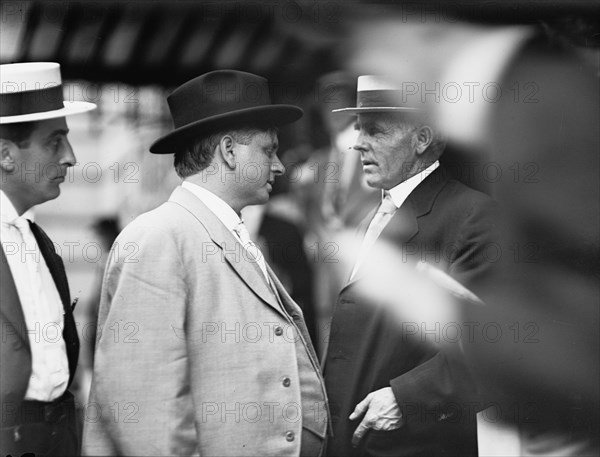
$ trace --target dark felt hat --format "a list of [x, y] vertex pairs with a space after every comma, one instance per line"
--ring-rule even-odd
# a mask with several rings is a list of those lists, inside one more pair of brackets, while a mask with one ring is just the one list
[[172, 92], [167, 99], [174, 125], [173, 131], [155, 141], [150, 148], [150, 152], [157, 154], [174, 153], [193, 139], [207, 135], [229, 126], [262, 123], [277, 126], [288, 124], [298, 120], [304, 113], [298, 106], [271, 103], [267, 79], [253, 74], [232, 70], [217, 70], [197, 77], [183, 84]]

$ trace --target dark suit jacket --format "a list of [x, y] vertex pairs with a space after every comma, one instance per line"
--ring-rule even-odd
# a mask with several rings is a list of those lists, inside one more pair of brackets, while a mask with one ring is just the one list
[[[392, 456], [477, 455], [475, 412], [476, 404], [476, 389], [460, 356], [442, 353], [437, 349], [403, 334], [395, 319], [389, 318], [384, 309], [365, 302], [356, 293], [356, 284], [362, 279], [360, 270], [354, 280], [341, 289], [332, 321], [330, 343], [325, 366], [325, 379], [331, 407], [334, 436], [328, 443], [328, 456], [388, 455]], [[426, 178], [410, 195], [385, 228], [380, 237], [401, 246], [409, 261], [423, 260], [432, 262], [468, 287], [477, 283], [476, 279], [484, 274], [489, 264], [485, 257], [492, 230], [494, 203], [489, 197], [449, 178], [441, 166]], [[369, 431], [357, 450], [351, 447], [351, 437], [360, 421], [349, 421], [348, 417], [358, 403], [369, 393], [390, 385], [407, 422], [402, 428], [391, 432]], [[365, 219], [359, 231], [365, 232], [372, 214]]]
[[[13, 277], [7, 262], [4, 252], [2, 250], [0, 262], [0, 321], [2, 336], [0, 347], [2, 369], [0, 371], [0, 388], [2, 415], [1, 427], [9, 427], [15, 424], [16, 413], [20, 408], [25, 395], [31, 374], [31, 351], [24, 316]], [[69, 386], [76, 371], [79, 348], [79, 341], [72, 312], [69, 289], [62, 259], [56, 253], [52, 242], [39, 226], [30, 223], [33, 233], [58, 290], [64, 309], [64, 322], [63, 337], [65, 341], [70, 372], [69, 381]]]

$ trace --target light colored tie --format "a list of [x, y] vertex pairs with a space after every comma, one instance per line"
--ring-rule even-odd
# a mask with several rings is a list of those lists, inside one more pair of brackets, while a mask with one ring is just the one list
[[250, 257], [250, 260], [257, 262], [263, 273], [268, 282], [269, 281], [268, 274], [264, 257], [262, 253], [258, 247], [251, 239], [248, 231], [243, 221], [241, 221], [233, 230], [238, 236], [243, 245]]
[[384, 191], [384, 197], [365, 234], [359, 255], [356, 262], [350, 278], [354, 278], [360, 266], [365, 259], [371, 248], [375, 243], [380, 234], [396, 212], [397, 208], [388, 191]]
[[8, 225], [15, 228], [18, 232], [23, 242], [20, 248], [21, 261], [26, 264], [30, 272], [31, 280], [35, 283], [31, 285], [35, 288], [41, 287], [41, 271], [40, 265], [41, 259], [41, 254], [37, 245], [37, 242], [33, 234], [29, 225], [29, 221], [24, 217], [18, 217], [9, 223]]

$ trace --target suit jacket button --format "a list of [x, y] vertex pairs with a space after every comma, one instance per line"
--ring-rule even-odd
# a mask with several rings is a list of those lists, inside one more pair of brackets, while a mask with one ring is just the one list
[[282, 327], [279, 326], [275, 328], [274, 332], [276, 336], [281, 336], [283, 334], [283, 330]]
[[285, 435], [287, 441], [290, 442], [294, 441], [295, 437], [295, 435], [293, 431], [287, 431]]
[[285, 377], [282, 382], [283, 386], [285, 387], [289, 387], [291, 385], [291, 381], [289, 377]]

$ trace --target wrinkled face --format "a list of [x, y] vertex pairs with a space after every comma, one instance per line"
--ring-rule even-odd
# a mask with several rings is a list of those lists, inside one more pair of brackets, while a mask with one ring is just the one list
[[6, 177], [6, 182], [3, 186], [17, 210], [24, 211], [34, 206], [55, 198], [60, 194], [60, 184], [64, 182], [68, 167], [75, 165], [76, 160], [72, 148], [67, 138], [68, 128], [64, 117], [50, 120], [38, 121], [36, 129], [31, 133], [29, 141], [13, 147], [14, 171]]
[[235, 143], [236, 156], [236, 160], [239, 171], [240, 184], [238, 197], [242, 204], [242, 208], [249, 205], [265, 204], [268, 200], [276, 176], [282, 175], [286, 170], [277, 155], [278, 145], [277, 135], [264, 132], [255, 134], [248, 145]]
[[369, 186], [382, 189], [390, 189], [410, 177], [417, 161], [416, 148], [417, 140], [414, 127], [404, 125], [392, 116], [385, 113], [360, 113], [357, 118], [356, 129], [359, 133], [354, 149], [360, 152], [365, 178]]

